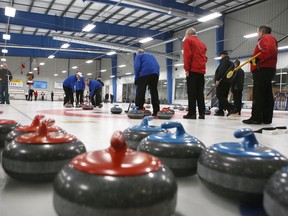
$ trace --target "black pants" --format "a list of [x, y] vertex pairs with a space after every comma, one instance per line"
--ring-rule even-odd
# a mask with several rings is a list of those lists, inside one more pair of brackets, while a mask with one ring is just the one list
[[157, 89], [159, 77], [157, 74], [152, 74], [150, 75], [144, 76], [139, 78], [137, 81], [137, 87], [136, 94], [135, 105], [140, 109], [142, 109], [144, 105], [145, 101], [145, 96], [147, 85], [150, 90], [151, 97], [151, 101], [153, 108], [153, 115], [157, 115], [158, 111], [160, 110], [160, 106], [158, 93], [158, 89]]
[[234, 105], [234, 109], [239, 113], [241, 113], [242, 105], [242, 90], [232, 90], [233, 96]]
[[101, 103], [101, 94], [102, 88], [98, 89], [96, 89], [93, 96], [90, 98], [91, 102], [93, 106], [99, 106]]
[[32, 101], [33, 96], [32, 92], [31, 94], [29, 93], [28, 97], [28, 101]]
[[271, 68], [263, 68], [253, 72], [253, 93], [252, 114], [252, 118], [258, 121], [260, 121], [264, 123], [272, 123], [274, 105], [274, 101], [272, 89], [272, 81], [276, 72], [276, 70]]
[[83, 102], [83, 90], [76, 90], [76, 103], [79, 104], [79, 103], [82, 104]]
[[233, 107], [228, 101], [228, 96], [230, 88], [230, 83], [226, 82], [220, 82], [220, 83], [216, 89], [216, 95], [218, 99], [219, 103], [219, 113], [223, 113], [225, 109], [229, 111], [233, 109]]
[[65, 94], [64, 101], [64, 105], [68, 102], [70, 102], [72, 105], [74, 102], [73, 93], [72, 88], [71, 88], [64, 86], [63, 85], [63, 89]]
[[6, 100], [6, 103], [10, 103], [9, 99], [8, 84], [9, 83], [1, 83], [0, 86], [0, 91], [1, 103], [5, 103]]
[[205, 111], [204, 92], [204, 74], [202, 74], [194, 72], [189, 72], [189, 76], [187, 78], [186, 76], [187, 83], [188, 103], [188, 115], [195, 115], [196, 113], [196, 103], [197, 101], [199, 115], [205, 115]]

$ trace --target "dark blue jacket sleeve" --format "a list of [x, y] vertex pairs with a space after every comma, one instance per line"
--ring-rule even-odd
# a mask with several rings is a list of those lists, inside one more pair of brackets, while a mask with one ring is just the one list
[[134, 78], [136, 81], [139, 77], [141, 69], [141, 55], [136, 55], [134, 62]]

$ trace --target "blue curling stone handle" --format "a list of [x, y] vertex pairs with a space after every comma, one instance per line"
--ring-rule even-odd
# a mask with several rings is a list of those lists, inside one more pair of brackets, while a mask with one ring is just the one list
[[131, 130], [136, 131], [140, 131], [155, 132], [159, 132], [163, 131], [163, 128], [155, 126], [150, 126], [148, 123], [148, 121], [152, 121], [150, 120], [155, 119], [151, 116], [148, 116], [144, 117], [144, 118], [139, 126], [135, 126], [128, 128]]

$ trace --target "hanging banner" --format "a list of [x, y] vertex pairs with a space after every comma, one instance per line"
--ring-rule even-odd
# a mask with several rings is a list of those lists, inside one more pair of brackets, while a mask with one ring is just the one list
[[12, 79], [9, 84], [9, 86], [18, 87], [23, 87], [24, 85], [24, 84], [23, 80], [16, 80]]

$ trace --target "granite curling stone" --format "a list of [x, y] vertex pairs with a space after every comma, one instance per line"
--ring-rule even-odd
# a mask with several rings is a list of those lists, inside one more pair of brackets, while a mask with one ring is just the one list
[[[33, 133], [37, 131], [40, 125], [41, 121], [45, 116], [41, 114], [35, 116], [31, 124], [31, 125], [20, 126], [15, 128], [7, 135], [5, 143], [5, 146], [7, 146], [7, 144], [13, 140], [18, 136], [27, 133]], [[57, 126], [53, 126], [53, 124], [56, 122], [52, 119], [49, 119], [47, 123], [47, 126], [48, 132], [65, 132], [64, 130]]]
[[198, 175], [204, 184], [211, 190], [219, 194], [229, 198], [233, 198], [239, 201], [250, 203], [257, 203], [262, 202], [264, 187], [268, 180], [275, 171], [280, 169], [288, 164], [287, 158], [286, 158], [278, 152], [268, 147], [259, 144], [252, 130], [250, 129], [242, 129], [235, 131], [234, 136], [237, 138], [244, 138], [242, 142], [227, 142], [215, 144], [203, 151], [198, 161]]
[[172, 110], [168, 107], [169, 108], [162, 108], [162, 110], [157, 113], [158, 118], [161, 119], [171, 119], [173, 116], [175, 112], [176, 111]]
[[82, 107], [83, 110], [93, 110], [94, 108], [94, 106], [89, 102], [87, 102], [83, 104]]
[[144, 116], [144, 112], [141, 110], [137, 110], [139, 109], [135, 106], [131, 106], [131, 110], [128, 111], [127, 116], [131, 119], [142, 119]]
[[115, 106], [111, 108], [110, 111], [112, 114], [121, 114], [123, 110], [122, 109], [119, 105], [113, 105]]
[[86, 153], [76, 157], [59, 172], [54, 182], [54, 194], [53, 199], [54, 207], [57, 213], [62, 216], [77, 216], [81, 215], [90, 216], [149, 216], [166, 216], [173, 215], [175, 209], [176, 203], [177, 186], [175, 178], [167, 166], [163, 165], [160, 160], [148, 154], [138, 152], [128, 148], [123, 137], [122, 132], [118, 131], [112, 136], [111, 145], [108, 149]]
[[273, 174], [266, 185], [264, 191], [264, 196], [263, 205], [265, 210], [268, 214], [270, 216], [287, 216], [288, 214], [288, 167], [285, 167]]
[[142, 139], [152, 134], [157, 133], [164, 132], [162, 133], [168, 132], [168, 131], [160, 127], [154, 126], [148, 124], [148, 121], [150, 121], [154, 118], [151, 116], [147, 116], [146, 118], [145, 116], [140, 125], [130, 127], [125, 130], [124, 129], [123, 135], [126, 142], [131, 149], [136, 150]]
[[73, 108], [73, 104], [70, 103], [72, 102], [68, 102], [64, 105], [66, 109], [67, 108]]
[[2, 164], [3, 168], [8, 175], [16, 180], [34, 182], [44, 182], [53, 180], [55, 176], [71, 159], [79, 154], [86, 152], [85, 145], [74, 136], [70, 134], [57, 132], [48, 132], [47, 125], [51, 122], [47, 119], [42, 122], [41, 123], [36, 133], [22, 134], [9, 143], [3, 151], [2, 158]]
[[4, 148], [5, 146], [5, 141], [7, 136], [9, 132], [13, 130], [15, 128], [21, 125], [17, 122], [13, 120], [4, 119], [0, 119], [0, 148]]
[[165, 122], [160, 126], [164, 129], [169, 129], [176, 128], [176, 132], [172, 133], [152, 134], [142, 140], [138, 147], [137, 151], [145, 152], [157, 157], [166, 165], [171, 169], [175, 176], [180, 177], [188, 176], [196, 174], [197, 168], [197, 161], [201, 153], [206, 146], [199, 140], [197, 138], [186, 133], [181, 123], [177, 122]]

